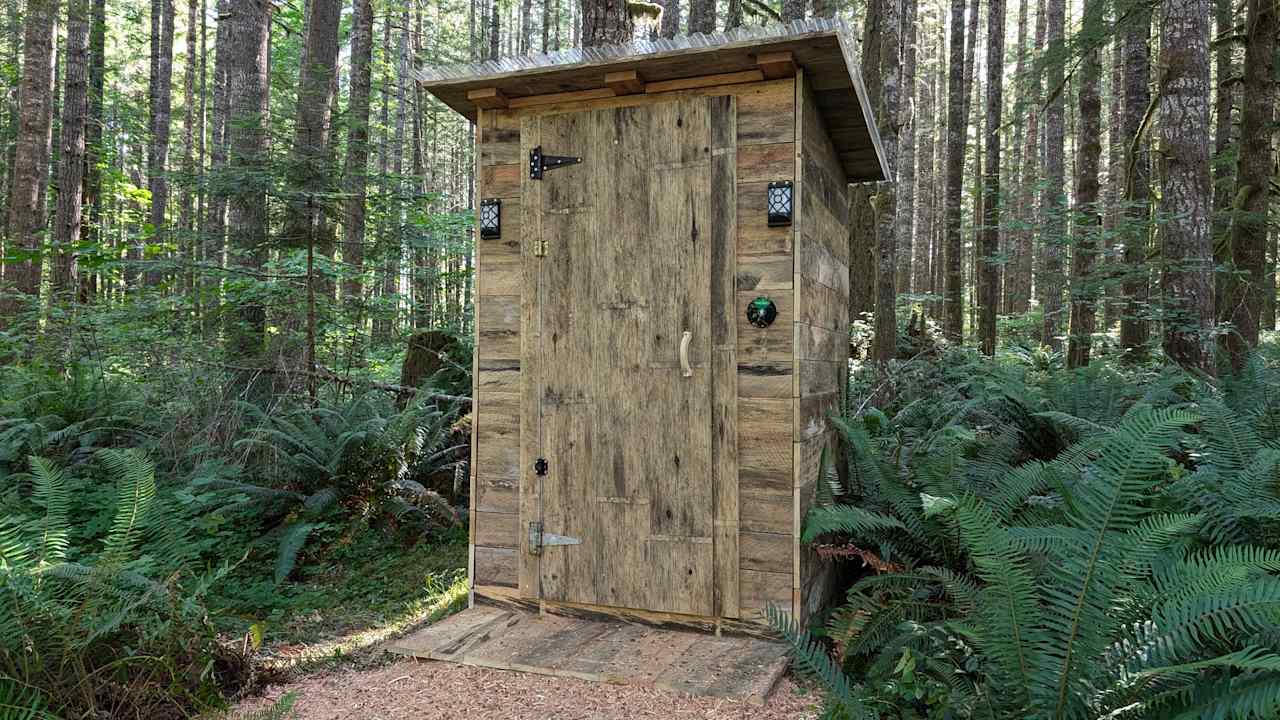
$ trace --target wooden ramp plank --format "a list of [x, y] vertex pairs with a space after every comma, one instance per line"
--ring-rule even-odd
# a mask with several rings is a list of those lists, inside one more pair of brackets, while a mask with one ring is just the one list
[[477, 605], [393, 643], [388, 649], [394, 653], [473, 666], [575, 678], [604, 683], [651, 686], [681, 693], [738, 699], [762, 705], [787, 667], [786, 647], [771, 640], [745, 636], [722, 637], [607, 619], [581, 618]]
[[787, 667], [786, 648], [779, 643], [755, 638], [719, 637], [700, 637], [685, 653], [654, 682], [657, 687], [687, 694], [742, 699], [762, 706]]

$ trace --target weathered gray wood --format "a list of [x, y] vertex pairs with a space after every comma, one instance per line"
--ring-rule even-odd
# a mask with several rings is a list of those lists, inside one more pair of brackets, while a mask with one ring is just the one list
[[431, 660], [453, 662], [466, 665], [582, 679], [587, 681], [649, 686], [674, 692], [734, 699], [762, 705], [787, 667], [786, 646], [774, 640], [744, 635], [717, 636], [610, 619], [558, 614], [541, 614], [512, 607], [498, 607], [480, 604], [390, 644], [390, 652]]

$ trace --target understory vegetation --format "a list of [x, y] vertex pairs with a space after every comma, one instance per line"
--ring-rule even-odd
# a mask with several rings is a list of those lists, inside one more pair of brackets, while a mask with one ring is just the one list
[[[804, 537], [825, 556], [844, 560], [854, 579], [832, 613], [811, 634], [779, 611], [771, 619], [793, 644], [798, 666], [821, 680], [831, 718], [1271, 718], [1280, 710], [1280, 373], [1266, 343], [1239, 374], [1212, 379], [1164, 366], [1107, 362], [1067, 371], [1053, 352], [1015, 348], [986, 361], [958, 349], [896, 367], [898, 395], [882, 407], [854, 404], [837, 420], [841, 452], [826, 461], [819, 503], [807, 518]], [[853, 375], [850, 398], [866, 398], [877, 375]]]
[[287, 672], [335, 662], [404, 629], [454, 610], [465, 595], [465, 483], [467, 452], [466, 398], [455, 395], [468, 384], [469, 350], [460, 345], [446, 367], [413, 392], [333, 386], [316, 396], [281, 394], [267, 406], [237, 400], [235, 377], [199, 371], [181, 381], [137, 383], [127, 372], [84, 364], [59, 373], [36, 365], [7, 368], [0, 378], [0, 657], [0, 718], [174, 718], [218, 711], [239, 695]]

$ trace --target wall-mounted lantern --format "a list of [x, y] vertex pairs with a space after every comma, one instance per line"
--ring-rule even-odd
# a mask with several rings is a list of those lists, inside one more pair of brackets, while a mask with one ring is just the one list
[[748, 305], [746, 311], [746, 317], [749, 323], [758, 328], [766, 328], [774, 322], [778, 314], [776, 304], [769, 297], [761, 296], [751, 301]]
[[480, 238], [485, 239], [495, 239], [500, 237], [501, 205], [501, 199], [485, 199], [480, 202]]
[[793, 206], [792, 196], [793, 192], [793, 184], [789, 181], [777, 181], [768, 183], [767, 194], [768, 227], [790, 226], [792, 222]]

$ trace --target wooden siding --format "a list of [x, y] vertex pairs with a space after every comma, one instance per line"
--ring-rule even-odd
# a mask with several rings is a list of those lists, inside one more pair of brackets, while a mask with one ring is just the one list
[[835, 434], [826, 418], [839, 410], [847, 369], [848, 347], [848, 253], [847, 230], [848, 208], [847, 183], [842, 165], [824, 125], [812, 90], [802, 71], [797, 73], [796, 92], [798, 139], [797, 223], [793, 226], [795, 249], [794, 381], [793, 568], [794, 576], [792, 610], [804, 622], [824, 603], [831, 568], [800, 542], [801, 524], [813, 502], [822, 450], [835, 451]]
[[472, 585], [497, 585], [511, 587], [518, 586], [518, 550], [521, 538], [519, 513], [521, 348], [520, 323], [524, 281], [520, 192], [519, 123], [507, 113], [485, 110], [478, 114], [476, 146], [479, 172], [479, 198], [501, 199], [501, 237], [493, 239], [476, 238], [476, 286], [475, 308], [477, 343], [475, 358], [472, 471], [473, 482], [471, 503]]
[[[800, 577], [790, 555], [771, 559], [763, 551], [785, 552], [796, 536], [794, 419], [800, 405], [796, 384], [813, 373], [794, 362], [797, 351], [834, 364], [838, 344], [830, 337], [801, 333], [800, 275], [795, 260], [801, 246], [799, 207], [793, 228], [768, 228], [764, 192], [769, 181], [790, 180], [800, 185], [796, 81], [790, 78], [738, 85], [596, 99], [567, 99], [553, 104], [480, 112], [477, 130], [479, 177], [478, 197], [502, 199], [502, 237], [477, 241], [477, 365], [472, 540], [474, 546], [472, 585], [506, 586], [529, 598], [539, 597], [537, 565], [526, 562], [524, 523], [536, 515], [535, 495], [520, 490], [530, 480], [528, 448], [536, 443], [536, 393], [522, 381], [532, 369], [522, 366], [522, 322], [527, 323], [536, 264], [527, 241], [537, 232], [522, 223], [521, 177], [525, 171], [519, 130], [523, 117], [664, 102], [683, 96], [732, 95], [736, 100], [736, 124], [713, 142], [713, 183], [736, 187], [737, 202], [712, 223], [737, 239], [713, 257], [712, 296], [722, 315], [713, 310], [712, 369], [736, 371], [736, 388], [713, 387], [713, 434], [722, 439], [711, 461], [717, 478], [732, 472], [734, 482], [716, 482], [714, 528], [717, 613], [726, 618], [758, 619], [767, 602], [793, 607], [794, 589]], [[745, 304], [758, 295], [767, 295], [777, 303], [780, 318], [768, 329], [758, 329], [745, 322]], [[813, 280], [832, 283], [838, 263], [822, 259], [823, 273]]]

